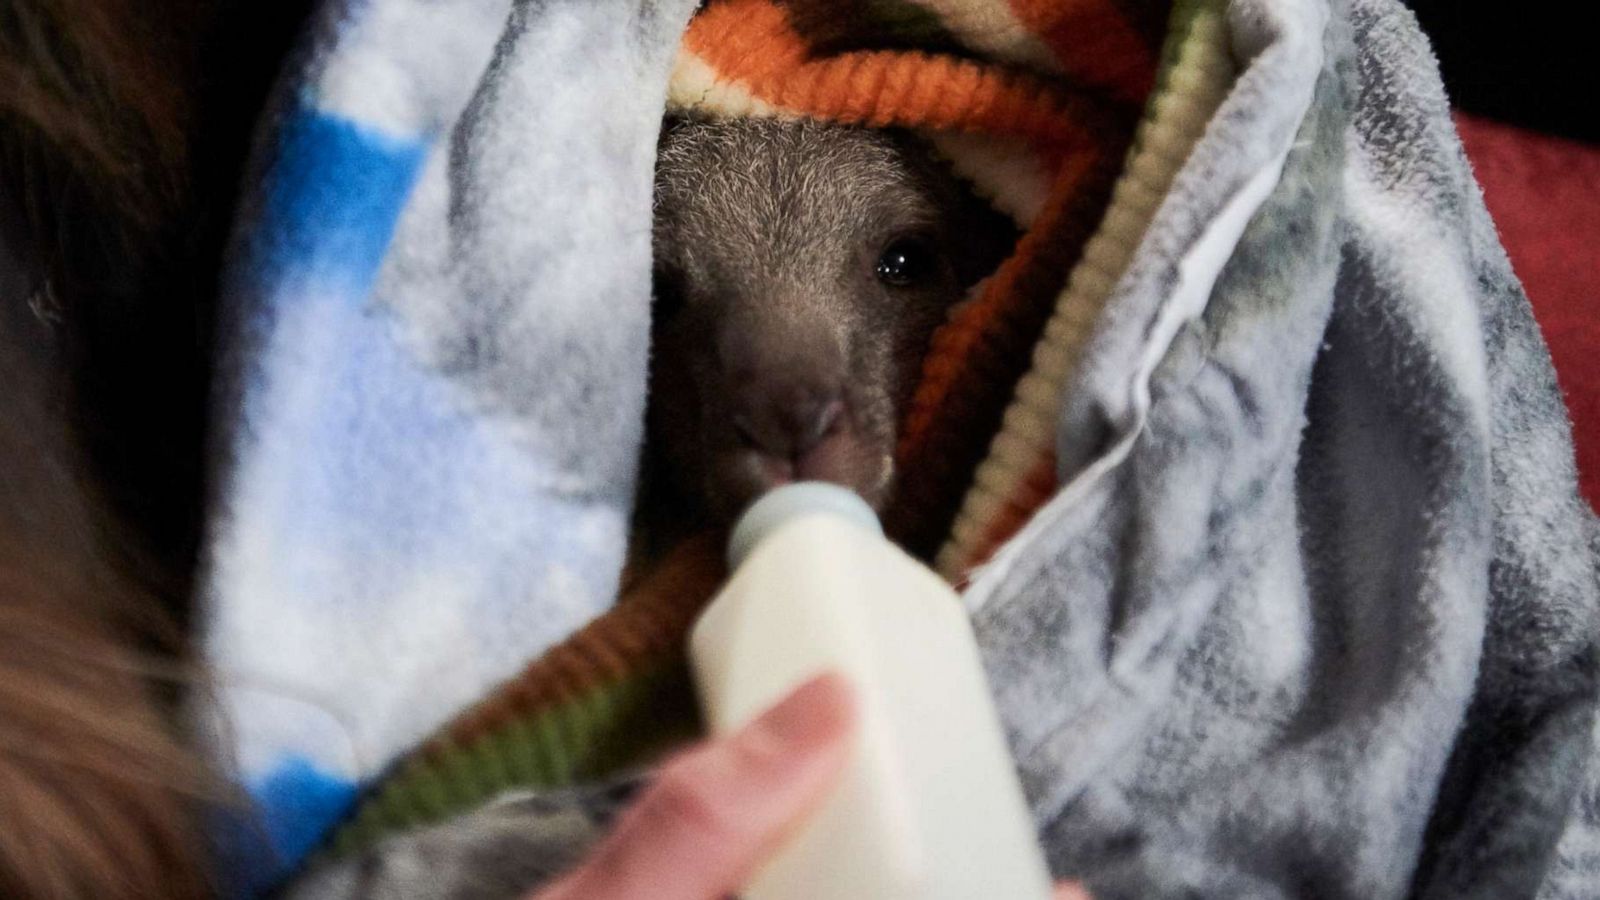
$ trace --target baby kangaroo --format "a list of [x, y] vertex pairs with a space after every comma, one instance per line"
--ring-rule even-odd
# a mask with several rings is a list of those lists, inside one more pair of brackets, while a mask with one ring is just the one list
[[664, 480], [678, 502], [714, 521], [727, 523], [761, 492], [792, 480], [817, 479], [848, 486], [880, 509], [892, 490], [897, 427], [916, 383], [930, 336], [969, 287], [997, 263], [1013, 237], [1009, 224], [968, 195], [922, 145], [903, 135], [816, 122], [746, 119], [668, 121], [659, 144], [654, 221], [655, 315], [649, 431], [654, 453], [651, 481]]

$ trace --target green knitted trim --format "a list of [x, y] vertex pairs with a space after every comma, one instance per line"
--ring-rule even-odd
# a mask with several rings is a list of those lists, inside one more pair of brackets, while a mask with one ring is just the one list
[[[1226, 16], [1228, 0], [1176, 0], [1166, 25], [1166, 37], [1162, 44], [1162, 53], [1155, 69], [1155, 86], [1144, 104], [1144, 114], [1128, 151], [1128, 160], [1133, 160], [1165, 122], [1170, 107], [1193, 98], [1191, 94], [1210, 94], [1234, 84], [1234, 73], [1226, 65], [1231, 57], [1227, 45], [1227, 30], [1218, 26]], [[1197, 99], [1204, 106], [1215, 106], [1204, 99]]]
[[504, 725], [464, 744], [440, 740], [404, 761], [360, 801], [352, 818], [332, 836], [328, 852], [338, 857], [364, 848], [388, 835], [443, 820], [478, 807], [501, 794], [514, 789], [546, 789], [569, 786], [636, 768], [698, 735], [701, 730], [687, 667], [682, 659], [668, 661], [624, 679], [597, 685], [569, 702], [508, 720]]

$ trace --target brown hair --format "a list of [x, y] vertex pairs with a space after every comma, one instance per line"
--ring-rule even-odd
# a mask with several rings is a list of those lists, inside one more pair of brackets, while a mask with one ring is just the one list
[[[21, 203], [36, 235], [47, 236], [57, 252], [104, 251], [108, 248], [76, 244], [80, 228], [91, 228], [102, 237], [135, 238], [146, 235], [182, 201], [189, 121], [194, 109], [195, 50], [201, 21], [196, 0], [12, 0], [0, 9], [0, 159], [15, 200]], [[66, 214], [83, 211], [97, 206], [101, 215], [89, 221], [66, 222]]]
[[79, 479], [63, 424], [51, 412], [49, 381], [29, 365], [28, 351], [18, 351], [0, 324], [0, 380], [9, 386], [0, 404], [0, 610], [0, 895], [37, 897], [198, 897], [207, 895], [198, 802], [215, 792], [203, 766], [180, 743], [151, 677], [179, 659], [177, 633], [161, 607], [116, 562], [90, 491]]
[[206, 847], [199, 826], [199, 808], [208, 778], [196, 759], [175, 740], [146, 683], [144, 659], [130, 650], [127, 637], [81, 602], [93, 588], [76, 584], [41, 585], [37, 571], [0, 557], [0, 746], [0, 895], [23, 897], [205, 897], [211, 893], [203, 862]]
[[200, 0], [13, 0], [0, 6], [0, 197], [9, 241], [34, 282], [49, 285], [61, 320], [36, 334], [15, 307], [0, 314], [0, 510], [0, 895], [36, 897], [202, 897], [210, 894], [199, 805], [216, 791], [206, 769], [178, 738], [164, 681], [183, 656], [174, 603], [154, 589], [163, 580], [137, 574], [138, 542], [116, 537], [123, 531], [85, 457], [78, 330], [100, 307], [137, 301], [159, 242], [186, 202], [188, 137], [195, 94], [193, 54], [200, 24]]

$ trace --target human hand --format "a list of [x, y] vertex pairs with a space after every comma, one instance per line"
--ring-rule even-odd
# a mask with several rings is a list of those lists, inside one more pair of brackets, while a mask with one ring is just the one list
[[[579, 867], [527, 900], [712, 900], [736, 893], [749, 877], [818, 806], [839, 777], [846, 762], [856, 723], [854, 695], [845, 679], [827, 673], [809, 681], [736, 733], [708, 742], [668, 763], [638, 801], [621, 817], [616, 828]], [[1063, 882], [1053, 900], [1091, 900], [1081, 887]]]

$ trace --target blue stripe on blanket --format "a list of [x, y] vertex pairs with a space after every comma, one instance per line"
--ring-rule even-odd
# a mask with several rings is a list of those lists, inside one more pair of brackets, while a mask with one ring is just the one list
[[286, 858], [298, 860], [311, 851], [322, 836], [348, 809], [356, 794], [355, 785], [322, 772], [309, 762], [297, 757], [290, 757], [250, 791], [268, 814], [264, 824], [275, 848]]
[[[313, 309], [319, 303], [336, 302], [350, 309], [366, 299], [430, 146], [430, 140], [386, 134], [346, 118], [325, 113], [303, 100], [284, 117], [264, 181], [262, 198], [245, 242], [245, 262], [238, 270], [243, 293], [266, 304], [258, 308], [282, 325], [285, 315]], [[247, 788], [254, 806], [252, 819], [220, 830], [229, 896], [254, 897], [273, 887], [302, 862], [349, 809], [358, 791], [356, 783], [330, 773], [308, 758], [289, 754], [269, 771], [253, 775]]]
[[345, 816], [358, 794], [354, 783], [327, 774], [302, 757], [288, 756], [269, 774], [256, 780], [247, 788], [254, 806], [249, 813], [220, 813], [214, 832], [217, 840], [219, 889], [222, 896], [242, 900], [260, 897], [281, 884], [320, 843], [331, 827]]
[[324, 287], [335, 285], [353, 299], [366, 297], [429, 148], [430, 140], [387, 134], [300, 103], [287, 115], [281, 127], [276, 155], [268, 169], [260, 217], [252, 230], [247, 277], [258, 279], [258, 289], [307, 278]]
[[297, 863], [311, 852], [332, 826], [347, 812], [357, 793], [356, 785], [325, 773], [306, 760], [291, 756], [250, 790], [260, 809], [263, 826], [279, 858]]

